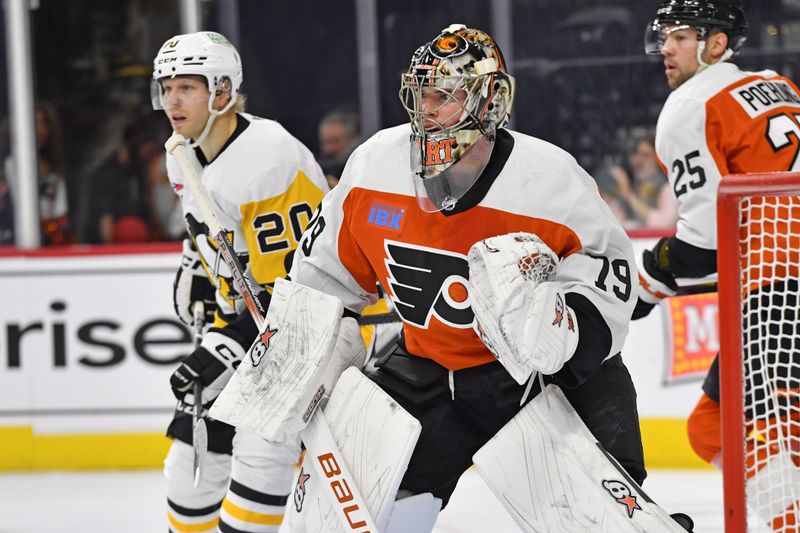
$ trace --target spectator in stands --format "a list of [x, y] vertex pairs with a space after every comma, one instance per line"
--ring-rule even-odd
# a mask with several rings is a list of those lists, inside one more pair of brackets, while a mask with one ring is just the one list
[[10, 192], [7, 183], [4, 178], [0, 175], [0, 246], [14, 245], [14, 215]]
[[633, 212], [633, 220], [629, 227], [670, 228], [674, 227], [677, 221], [677, 201], [670, 188], [667, 178], [658, 163], [653, 137], [645, 137], [637, 140], [635, 148], [628, 158], [631, 170], [632, 180], [621, 181], [621, 194]]
[[62, 245], [75, 243], [75, 238], [70, 226], [66, 180], [63, 173], [64, 166], [63, 153], [63, 134], [56, 108], [50, 102], [40, 101], [36, 108], [35, 117], [38, 166], [41, 227], [43, 245]]
[[96, 170], [91, 179], [94, 198], [93, 217], [88, 236], [90, 242], [103, 243], [125, 243], [144, 242], [150, 240], [152, 231], [148, 223], [149, 214], [147, 186], [149, 166], [150, 162], [160, 150], [159, 132], [154, 131], [153, 122], [149, 117], [135, 117], [125, 130], [121, 144], [101, 166]]
[[600, 194], [619, 222], [626, 227], [633, 216], [632, 211], [626, 200], [622, 195], [622, 191], [625, 187], [630, 188], [630, 177], [626, 170], [620, 166], [615, 164], [609, 164], [601, 167], [593, 172], [593, 176], [597, 183]]
[[320, 122], [318, 129], [318, 134], [320, 149], [319, 163], [331, 188], [337, 184], [349, 155], [360, 144], [359, 121], [359, 114], [355, 111], [343, 108], [334, 110], [325, 115]]
[[[64, 166], [63, 153], [63, 137], [57, 110], [50, 102], [40, 101], [36, 104], [35, 119], [40, 222], [41, 220], [42, 245], [62, 245], [75, 243], [75, 238], [70, 226], [68, 214], [68, 202], [66, 182], [63, 173]], [[4, 161], [4, 169], [5, 182], [13, 200], [17, 176], [13, 157], [9, 154]]]
[[646, 228], [673, 228], [677, 221], [677, 202], [670, 188], [665, 175], [659, 166], [652, 137], [642, 137], [636, 141], [634, 150], [630, 154], [627, 161], [630, 172], [620, 165], [609, 165], [596, 172], [596, 179], [603, 198], [626, 229]]
[[[0, 246], [14, 245], [14, 216], [13, 205], [10, 188], [5, 173], [5, 165], [0, 164]], [[5, 161], [9, 154], [9, 141], [8, 120], [0, 120], [0, 162]]]
[[154, 240], [169, 241], [182, 240], [186, 235], [186, 228], [179, 197], [172, 190], [167, 173], [165, 152], [162, 150], [149, 161], [147, 173], [148, 177], [148, 197], [150, 210], [151, 222], [154, 232]]

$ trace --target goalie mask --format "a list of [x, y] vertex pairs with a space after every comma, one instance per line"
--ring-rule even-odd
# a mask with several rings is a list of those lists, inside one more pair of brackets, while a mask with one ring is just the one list
[[508, 74], [502, 54], [493, 39], [487, 33], [460, 25], [452, 25], [445, 29], [433, 40], [415, 51], [408, 69], [402, 78], [400, 98], [410, 118], [412, 131], [410, 147], [414, 187], [420, 209], [429, 212], [452, 209], [456, 203], [476, 182], [488, 162], [494, 146], [496, 130], [503, 127], [510, 119], [514, 90], [514, 78]]
[[698, 49], [698, 59], [703, 51], [705, 40], [713, 30], [720, 30], [728, 36], [728, 49], [721, 60], [725, 61], [737, 53], [746, 40], [748, 25], [743, 10], [735, 0], [663, 0], [653, 21], [648, 24], [645, 34], [645, 50], [647, 54], [660, 54], [667, 35], [674, 31], [690, 28], [695, 30], [701, 45]]
[[[241, 59], [235, 47], [222, 34], [204, 31], [191, 34], [177, 35], [167, 40], [158, 51], [153, 63], [153, 76], [151, 82], [151, 99], [154, 110], [166, 109], [163, 98], [164, 90], [161, 82], [166, 78], [182, 76], [199, 76], [204, 77], [210, 94], [208, 98], [208, 110], [210, 115], [203, 133], [191, 145], [199, 145], [205, 138], [216, 116], [223, 114], [236, 104], [243, 78]], [[230, 98], [223, 109], [214, 110], [214, 98], [223, 93], [229, 94]]]

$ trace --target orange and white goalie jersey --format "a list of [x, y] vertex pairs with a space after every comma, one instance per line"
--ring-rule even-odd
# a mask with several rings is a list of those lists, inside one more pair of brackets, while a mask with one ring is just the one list
[[[582, 341], [569, 365], [582, 366], [576, 373], [582, 375], [622, 348], [638, 289], [630, 240], [600, 197], [596, 185], [571, 156], [551, 144], [522, 134], [501, 129], [489, 166], [502, 167], [486, 191], [487, 171], [469, 193], [483, 195], [473, 208], [428, 214], [418, 207], [412, 184], [409, 151], [410, 126], [404, 125], [378, 132], [351, 155], [339, 184], [322, 202], [322, 207], [304, 235], [290, 273], [292, 280], [339, 297], [347, 308], [357, 313], [376, 299], [376, 280], [382, 284], [403, 322], [406, 348], [413, 354], [432, 359], [452, 371], [496, 360], [477, 336], [475, 317], [470, 307], [467, 254], [472, 244], [484, 238], [519, 231], [535, 233], [562, 259], [556, 279], [564, 285], [569, 306], [589, 311], [593, 324], [579, 322]], [[505, 163], [496, 161], [500, 141], [511, 150]], [[604, 346], [599, 354], [595, 347]]]
[[726, 175], [762, 172], [783, 172], [800, 170], [798, 151], [800, 147], [800, 92], [794, 83], [772, 71], [744, 72], [731, 63], [718, 63], [701, 71], [670, 94], [659, 117], [656, 134], [656, 150], [679, 204], [679, 216], [676, 238], [695, 246], [709, 250], [717, 250], [716, 198], [721, 177]]
[[[240, 113], [237, 117], [237, 127], [232, 137], [213, 161], [207, 163], [198, 148], [189, 153], [210, 198], [221, 225], [228, 231], [235, 250], [252, 281], [269, 288], [276, 277], [286, 277], [287, 254], [295, 250], [304, 230], [329, 188], [321, 170], [310, 151], [275, 121]], [[189, 233], [199, 252], [207, 272], [213, 280], [216, 267], [218, 315], [227, 316], [244, 311], [243, 302], [231, 284], [231, 275], [223, 261], [216, 262], [216, 244], [188, 187], [184, 187], [184, 179], [176, 160], [167, 154], [167, 168], [172, 187], [180, 198]]]

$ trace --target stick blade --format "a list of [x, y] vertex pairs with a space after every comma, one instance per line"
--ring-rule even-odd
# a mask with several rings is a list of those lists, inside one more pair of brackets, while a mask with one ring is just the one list
[[194, 488], [198, 488], [202, 479], [203, 470], [204, 470], [208, 441], [207, 427], [204, 419], [201, 418], [195, 422], [193, 429], [193, 460], [193, 484]]

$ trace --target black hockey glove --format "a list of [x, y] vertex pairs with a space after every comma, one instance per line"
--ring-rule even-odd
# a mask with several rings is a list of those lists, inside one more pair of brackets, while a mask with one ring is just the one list
[[199, 255], [190, 239], [183, 239], [183, 253], [180, 266], [176, 274], [173, 286], [173, 303], [176, 314], [182, 322], [191, 327], [194, 321], [192, 311], [192, 305], [200, 300], [204, 305], [205, 324], [212, 324], [217, 307], [215, 299], [215, 289], [202, 266]]
[[637, 262], [640, 286], [638, 300], [632, 318], [634, 320], [644, 317], [663, 299], [675, 295], [678, 289], [673, 276], [669, 271], [669, 238], [661, 238], [652, 250], [645, 250]]
[[208, 408], [220, 393], [245, 355], [246, 350], [238, 341], [227, 335], [222, 330], [212, 329], [204, 337], [199, 347], [182, 361], [181, 365], [174, 371], [170, 379], [170, 384], [177, 399], [189, 405], [194, 405], [196, 400], [191, 393], [194, 381], [198, 379], [203, 383], [201, 400], [203, 407]]

